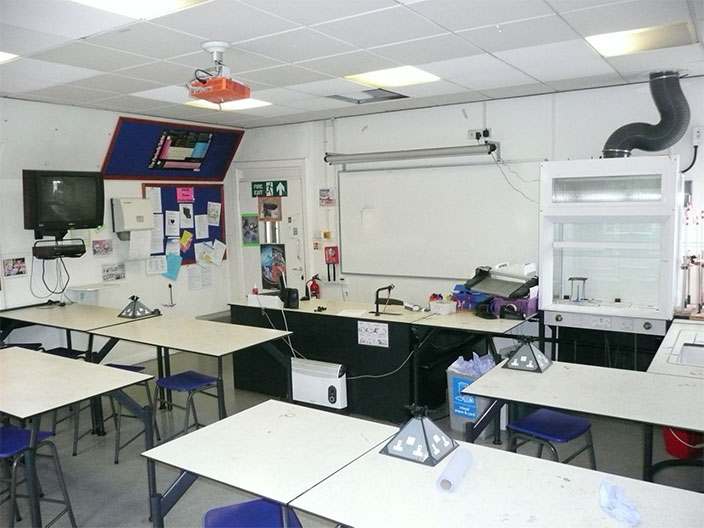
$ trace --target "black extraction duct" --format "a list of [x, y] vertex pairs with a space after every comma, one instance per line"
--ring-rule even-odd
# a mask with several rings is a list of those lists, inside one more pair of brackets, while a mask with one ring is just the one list
[[661, 119], [659, 123], [655, 124], [636, 122], [624, 125], [613, 132], [604, 145], [602, 152], [604, 158], [630, 157], [632, 148], [651, 152], [663, 150], [675, 144], [685, 133], [690, 121], [690, 109], [681, 88], [678, 71], [658, 71], [650, 73], [649, 80], [652, 98], [660, 114]]

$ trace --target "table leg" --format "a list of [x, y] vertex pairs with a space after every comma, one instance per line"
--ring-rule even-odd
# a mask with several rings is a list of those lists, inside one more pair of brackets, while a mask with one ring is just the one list
[[475, 423], [469, 422], [465, 422], [465, 436], [464, 440], [469, 443], [473, 443], [479, 435], [488, 425], [491, 421], [493, 419], [499, 420], [500, 412], [501, 408], [507, 403], [503, 400], [493, 399], [480, 418]]
[[192, 473], [182, 471], [178, 478], [172, 484], [164, 494], [154, 493], [151, 496], [152, 525], [155, 528], [164, 528], [164, 517], [192, 485], [197, 480], [198, 476]]
[[[164, 378], [163, 358], [162, 347], [157, 345], [157, 374], [158, 378]], [[165, 399], [165, 389], [157, 385], [158, 399], [162, 402], [158, 408], [162, 409], [166, 408]]]
[[[154, 411], [152, 407], [148, 405], [142, 407], [133, 399], [122, 390], [116, 390], [109, 395], [128, 409], [132, 414], [143, 422], [145, 427], [145, 447], [147, 451], [154, 447]], [[147, 458], [147, 469], [150, 515], [151, 520], [155, 516], [151, 499], [156, 493], [156, 487], [155, 464], [153, 460]]]
[[222, 357], [217, 357], [217, 384], [218, 402], [219, 418], [222, 419], [226, 418], [227, 416], [225, 404], [224, 385], [223, 378], [223, 372]]
[[653, 476], [653, 437], [654, 429], [652, 424], [644, 424], [643, 451], [643, 480], [647, 482], [652, 482]]
[[[164, 370], [165, 376], [171, 376], [170, 359], [170, 352], [169, 348], [163, 347], [164, 355]], [[172, 391], [168, 390], [166, 392], [166, 398], [170, 408], [172, 408]]]
[[32, 418], [32, 423], [29, 449], [25, 453], [24, 457], [25, 463], [25, 470], [27, 486], [29, 498], [31, 519], [33, 527], [42, 527], [41, 511], [39, 501], [39, 492], [36, 474], [36, 456], [37, 440], [40, 429], [41, 415], [37, 415]]

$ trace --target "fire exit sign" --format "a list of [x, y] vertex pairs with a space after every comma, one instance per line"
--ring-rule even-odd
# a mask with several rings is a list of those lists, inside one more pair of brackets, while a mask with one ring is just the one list
[[251, 186], [252, 192], [252, 197], [267, 196], [287, 196], [287, 181], [262, 181], [258, 182], [252, 182]]

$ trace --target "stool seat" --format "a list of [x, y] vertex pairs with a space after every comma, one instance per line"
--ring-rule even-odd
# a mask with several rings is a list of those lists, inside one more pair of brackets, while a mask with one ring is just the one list
[[104, 364], [107, 366], [124, 370], [132, 372], [140, 372], [146, 369], [144, 368], [146, 367], [139, 365], [131, 365], [111, 363], [107, 363], [109, 364]]
[[204, 386], [212, 384], [217, 382], [217, 378], [194, 371], [186, 371], [181, 373], [164, 377], [158, 379], [156, 383], [161, 387], [168, 390], [185, 391], [190, 391], [198, 389]]
[[85, 352], [65, 347], [55, 347], [57, 348], [48, 349], [43, 352], [45, 353], [71, 359], [76, 359], [80, 357], [85, 354]]
[[[0, 428], [0, 458], [5, 458], [13, 456], [26, 449], [30, 444], [31, 430], [18, 428], [11, 426], [4, 426]], [[52, 435], [52, 432], [38, 432], [37, 443], [44, 441]]]
[[[249, 501], [211, 509], [204, 515], [203, 528], [279, 528], [283, 526], [281, 506], [271, 501], [264, 499], [256, 499]], [[301, 523], [293, 510], [289, 508], [288, 513], [289, 527], [294, 528], [301, 528]]]
[[548, 409], [539, 409], [514, 422], [507, 425], [511, 429], [532, 436], [559, 443], [567, 442], [580, 436], [587, 432], [590, 428], [590, 424], [589, 420], [576, 416], [563, 413]]

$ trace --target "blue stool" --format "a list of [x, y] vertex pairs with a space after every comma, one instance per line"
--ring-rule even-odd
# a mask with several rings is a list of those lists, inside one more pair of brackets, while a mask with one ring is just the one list
[[[211, 509], [204, 515], [202, 528], [283, 528], [282, 507], [276, 503], [265, 499], [257, 499], [249, 501]], [[290, 528], [301, 528], [301, 523], [293, 510], [288, 508], [288, 519]]]
[[[110, 402], [116, 431], [115, 440], [114, 465], [119, 463], [119, 451], [131, 443], [144, 433], [144, 429], [128, 440], [120, 446], [121, 422], [123, 415], [122, 410], [122, 406], [118, 401], [116, 410], [114, 400], [110, 397]], [[146, 367], [138, 365], [128, 365], [124, 364], [108, 363], [106, 366], [137, 373], [143, 371]], [[136, 384], [145, 387], [148, 404], [153, 408], [154, 404], [148, 382], [149, 381], [145, 380]], [[157, 440], [161, 440], [158, 428], [155, 423], [155, 433]], [[125, 415], [126, 418], [136, 418], [130, 414]]]
[[539, 444], [538, 457], [542, 458], [542, 451], [544, 446], [549, 448], [553, 458], [556, 462], [560, 462], [557, 451], [552, 443], [565, 443], [584, 435], [586, 438], [587, 444], [564, 459], [562, 463], [567, 463], [583, 452], [588, 451], [591, 468], [596, 470], [596, 465], [592, 437], [590, 429], [591, 425], [589, 420], [576, 416], [547, 409], [539, 409], [514, 422], [507, 424], [509, 432], [509, 443], [508, 450], [515, 453], [519, 447], [529, 442], [535, 442]]
[[[15, 519], [21, 520], [17, 503], [17, 498], [27, 496], [17, 495], [17, 469], [30, 447], [31, 430], [10, 426], [1, 426], [0, 431], [0, 460], [7, 461], [12, 464], [10, 478], [10, 491], [9, 500], [11, 501], [10, 528], [14, 526]], [[52, 436], [50, 432], [38, 432], [36, 451], [45, 446], [50, 449], [63, 500], [40, 497], [41, 501], [64, 504], [65, 508], [60, 512], [54, 518], [48, 525], [53, 524], [62, 514], [67, 513], [72, 527], [76, 528], [76, 523], [70, 502], [56, 448], [53, 443], [46, 439]], [[49, 456], [38, 454], [36, 456]], [[25, 471], [28, 469], [25, 464]]]
[[[218, 378], [189, 370], [175, 375], [167, 376], [157, 379], [156, 383], [158, 387], [168, 390], [183, 392], [188, 394], [185, 406], [173, 404], [159, 398], [158, 391], [156, 396], [155, 403], [160, 401], [164, 402], [167, 406], [180, 408], [185, 410], [185, 415], [184, 426], [182, 432], [177, 434], [185, 434], [192, 426], [197, 429], [203, 425], [198, 420], [194, 400], [194, 396], [199, 393], [216, 398], [219, 396], [204, 391], [217, 386]], [[189, 425], [190, 412], [192, 408], [194, 423]], [[156, 412], [154, 415], [156, 420]]]

